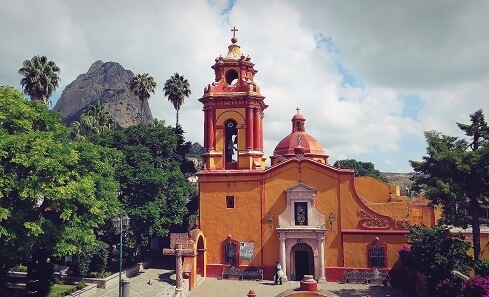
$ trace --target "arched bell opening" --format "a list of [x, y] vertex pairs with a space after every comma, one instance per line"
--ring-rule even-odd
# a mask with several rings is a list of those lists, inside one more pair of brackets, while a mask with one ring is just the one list
[[238, 132], [237, 125], [236, 121], [231, 119], [225, 122], [225, 159], [226, 169], [237, 169], [238, 151]]

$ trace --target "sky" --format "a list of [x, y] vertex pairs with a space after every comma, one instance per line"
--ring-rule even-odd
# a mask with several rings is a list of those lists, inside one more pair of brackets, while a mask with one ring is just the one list
[[445, 134], [463, 137], [455, 122], [470, 123], [469, 115], [479, 109], [489, 114], [489, 1], [420, 0], [398, 1], [340, 1], [306, 0], [301, 1], [205, 0], [178, 1], [80, 0], [65, 1], [61, 0], [0, 0], [0, 85], [10, 85], [21, 90], [19, 70], [23, 61], [37, 55], [45, 55], [61, 68], [61, 84], [52, 97], [53, 107], [66, 85], [88, 70], [96, 60], [113, 61], [136, 73], [149, 73], [159, 85], [149, 101], [153, 116], [173, 126], [175, 122], [175, 110], [162, 91], [164, 82], [176, 72], [188, 79], [192, 93], [180, 110], [180, 122], [189, 141], [203, 143], [203, 119], [202, 104], [198, 101], [206, 85], [213, 82], [214, 74], [211, 68], [216, 57], [226, 55], [234, 26], [242, 54], [250, 56], [257, 72], [255, 79], [269, 107], [265, 110], [264, 127], [265, 156], [270, 156], [280, 140], [292, 132], [290, 122], [298, 106], [306, 121], [306, 131], [320, 142], [328, 155], [331, 165], [336, 160], [350, 158], [374, 163], [377, 169], [386, 172], [411, 172], [409, 160], [419, 160], [426, 154], [425, 131], [436, 130]]

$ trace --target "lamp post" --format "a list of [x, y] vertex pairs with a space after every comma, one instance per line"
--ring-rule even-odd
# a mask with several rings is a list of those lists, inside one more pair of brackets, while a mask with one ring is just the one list
[[122, 252], [123, 240], [122, 242], [123, 236], [123, 228], [127, 227], [130, 223], [130, 219], [128, 215], [127, 214], [121, 215], [117, 217], [115, 217], [111, 220], [113, 225], [114, 229], [118, 230], [120, 234], [119, 257], [119, 297], [122, 297]]

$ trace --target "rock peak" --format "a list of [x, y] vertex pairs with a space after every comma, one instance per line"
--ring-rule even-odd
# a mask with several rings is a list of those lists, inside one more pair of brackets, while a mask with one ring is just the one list
[[[120, 127], [126, 127], [141, 123], [141, 105], [140, 101], [129, 88], [130, 81], [134, 76], [132, 71], [124, 69], [124, 67], [116, 62], [105, 62], [98, 60], [91, 65], [87, 73], [80, 75], [64, 89], [60, 98], [53, 109], [59, 111], [63, 116], [67, 123], [78, 120], [82, 112], [89, 106], [98, 102], [105, 106], [108, 111], [114, 118]], [[143, 122], [149, 121], [153, 118], [147, 101], [143, 106]]]

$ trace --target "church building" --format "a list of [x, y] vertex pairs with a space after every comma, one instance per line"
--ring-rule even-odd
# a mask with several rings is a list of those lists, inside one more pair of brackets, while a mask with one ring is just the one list
[[197, 273], [203, 276], [221, 276], [223, 269], [232, 266], [242, 269], [250, 268], [263, 269], [265, 279], [272, 279], [275, 271], [275, 262], [279, 261], [285, 274], [283, 280], [302, 280], [304, 275], [313, 275], [318, 282], [343, 280], [345, 269], [367, 270], [377, 268], [383, 271], [394, 269], [400, 265], [397, 250], [406, 244], [407, 226], [414, 224], [434, 225], [435, 218], [433, 208], [422, 201], [418, 203], [400, 195], [399, 187], [392, 186], [373, 178], [355, 178], [353, 170], [336, 168], [329, 164], [327, 153], [319, 142], [307, 132], [306, 116], [291, 111], [290, 134], [285, 136], [277, 145], [270, 159], [270, 167], [265, 167], [263, 140], [266, 123], [264, 117], [267, 106], [264, 97], [254, 79], [257, 71], [249, 56], [242, 54], [237, 38], [232, 37], [226, 57], [219, 56], [212, 67], [215, 74], [215, 80], [204, 88], [204, 95], [198, 100], [203, 104], [204, 120], [204, 141], [203, 168], [198, 174], [200, 231], [205, 239], [199, 239]]

